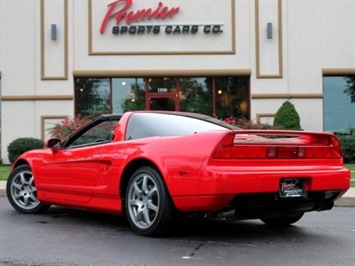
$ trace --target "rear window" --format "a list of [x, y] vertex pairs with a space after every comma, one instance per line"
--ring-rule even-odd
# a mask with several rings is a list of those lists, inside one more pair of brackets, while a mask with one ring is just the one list
[[215, 130], [222, 130], [237, 129], [237, 128], [218, 120], [208, 116], [193, 114], [190, 116], [176, 114], [148, 113], [135, 113], [130, 118], [127, 127], [126, 140], [157, 136], [181, 136], [193, 134], [199, 132]]

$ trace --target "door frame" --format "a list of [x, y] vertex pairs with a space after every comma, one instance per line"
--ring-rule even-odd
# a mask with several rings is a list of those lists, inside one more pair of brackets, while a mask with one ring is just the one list
[[180, 109], [180, 82], [179, 78], [176, 78], [176, 92], [168, 92], [164, 93], [156, 92], [149, 92], [149, 79], [146, 79], [145, 84], [145, 92], [146, 100], [145, 104], [146, 110], [151, 110], [150, 107], [150, 100], [156, 98], [170, 98], [174, 100], [175, 102], [175, 111], [179, 111]]

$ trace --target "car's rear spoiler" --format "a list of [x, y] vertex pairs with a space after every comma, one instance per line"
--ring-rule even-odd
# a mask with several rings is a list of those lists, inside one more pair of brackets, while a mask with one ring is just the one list
[[305, 159], [342, 158], [340, 143], [334, 134], [326, 132], [296, 131], [286, 130], [233, 130], [227, 132], [217, 146], [213, 157], [219, 159]]

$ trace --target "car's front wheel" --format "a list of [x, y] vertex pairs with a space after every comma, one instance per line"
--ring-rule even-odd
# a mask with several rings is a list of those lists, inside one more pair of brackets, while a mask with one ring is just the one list
[[298, 221], [303, 217], [304, 213], [302, 212], [299, 213], [291, 214], [278, 217], [274, 218], [264, 218], [260, 220], [262, 221], [269, 226], [274, 227], [282, 227], [290, 225], [297, 222]]
[[31, 214], [36, 213], [42, 212], [50, 207], [50, 205], [44, 204], [39, 201], [37, 197], [37, 189], [35, 185], [35, 180], [31, 168], [27, 165], [22, 165], [17, 167], [16, 167], [9, 177], [7, 181], [6, 191], [8, 199], [10, 203], [18, 212]]
[[157, 236], [163, 234], [172, 219], [172, 213], [174, 209], [170, 196], [160, 174], [155, 167], [145, 166], [137, 170], [132, 176], [128, 184], [125, 199], [125, 207], [128, 220], [131, 226], [136, 232], [137, 234], [147, 236]]

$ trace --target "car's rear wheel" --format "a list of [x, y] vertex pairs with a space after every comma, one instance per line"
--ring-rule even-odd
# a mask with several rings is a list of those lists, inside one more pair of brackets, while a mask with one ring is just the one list
[[128, 220], [131, 226], [139, 235], [150, 236], [158, 236], [165, 232], [172, 219], [172, 213], [174, 209], [170, 196], [160, 174], [155, 167], [145, 166], [137, 170], [132, 176], [128, 184], [125, 199], [125, 207]]
[[276, 227], [282, 227], [290, 225], [297, 222], [298, 221], [303, 217], [304, 213], [305, 212], [300, 212], [302, 213], [298, 213], [286, 215], [274, 218], [264, 218], [260, 220], [262, 221], [269, 226]]
[[35, 180], [31, 168], [27, 165], [21, 165], [16, 168], [10, 175], [7, 181], [6, 191], [8, 199], [10, 203], [18, 212], [31, 214], [36, 213], [42, 212], [50, 207], [50, 205], [44, 204], [39, 201], [37, 197], [37, 189], [35, 185]]

